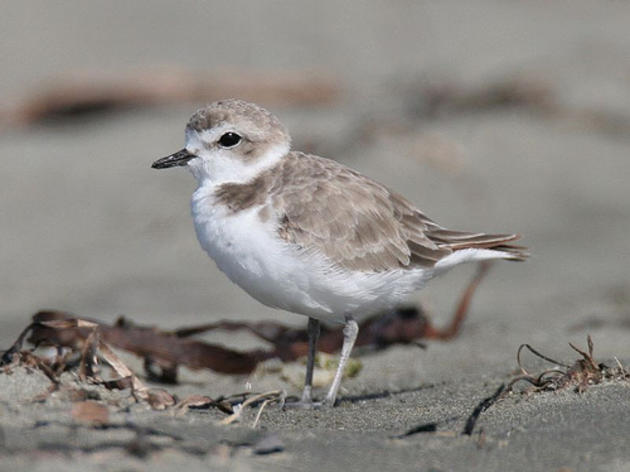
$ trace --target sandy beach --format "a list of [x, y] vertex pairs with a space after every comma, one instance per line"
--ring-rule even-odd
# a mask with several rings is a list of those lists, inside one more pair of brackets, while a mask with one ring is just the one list
[[[186, 171], [160, 172], [150, 169], [151, 161], [182, 148], [185, 121], [202, 103], [184, 100], [63, 119], [16, 124], [15, 111], [38, 92], [78, 71], [114, 76], [163, 68], [242, 77], [259, 74], [326, 78], [336, 93], [321, 103], [261, 101], [289, 127], [294, 147], [340, 161], [401, 192], [441, 224], [454, 229], [520, 233], [533, 254], [526, 263], [496, 263], [478, 291], [460, 335], [455, 340], [356, 353], [363, 369], [343, 383], [339, 405], [333, 410], [295, 411], [267, 405], [253, 429], [258, 408], [247, 409], [235, 425], [219, 425], [226, 415], [216, 409], [156, 411], [131, 399], [129, 392], [84, 384], [86, 398], [108, 407], [108, 428], [82, 423], [71, 412], [77, 400], [64, 388], [37, 402], [51, 382], [40, 372], [17, 366], [0, 375], [0, 470], [332, 470], [417, 470], [630, 471], [629, 381], [609, 380], [578, 393], [573, 386], [554, 391], [509, 394], [481, 414], [471, 435], [462, 434], [468, 418], [482, 401], [519, 374], [516, 351], [523, 342], [569, 365], [581, 357], [567, 343], [586, 349], [587, 334], [592, 335], [595, 359], [610, 366], [630, 364], [630, 185], [630, 5], [624, 2], [548, 2], [504, 3], [485, 0], [477, 2], [325, 2], [190, 2], [94, 3], [8, 2], [0, 19], [0, 56], [5, 66], [0, 81], [0, 228], [0, 349], [8, 348], [38, 309], [53, 308], [111, 323], [122, 313], [135, 322], [167, 329], [219, 320], [274, 320], [298, 327], [307, 319], [262, 306], [231, 283], [198, 248], [188, 206], [196, 182]], [[182, 369], [178, 386], [160, 386], [182, 398], [194, 394], [217, 397], [249, 390], [258, 392], [279, 389], [296, 396], [300, 389], [276, 371], [237, 376]], [[456, 300], [475, 268], [460, 267], [413, 296], [410, 302], [423, 304], [437, 326], [447, 323]], [[266, 345], [248, 334], [217, 332], [204, 338], [239, 350]], [[538, 374], [551, 365], [525, 354], [526, 367]], [[144, 379], [141, 359], [122, 353], [123, 359]], [[80, 386], [75, 374], [64, 373], [63, 385]], [[422, 424], [428, 430], [404, 435]]]

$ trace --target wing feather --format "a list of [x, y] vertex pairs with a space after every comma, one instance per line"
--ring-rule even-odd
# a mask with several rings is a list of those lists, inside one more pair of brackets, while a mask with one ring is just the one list
[[457, 250], [467, 248], [492, 248], [522, 255], [522, 248], [505, 244], [518, 239], [518, 235], [495, 235], [447, 230], [434, 222], [403, 197], [391, 191], [384, 186], [334, 161], [293, 151], [283, 161], [282, 168], [274, 171], [275, 178], [269, 190], [272, 205], [278, 216], [278, 235], [308, 251], [320, 251], [336, 264], [348, 269], [378, 272], [398, 268], [431, 267], [442, 258]]

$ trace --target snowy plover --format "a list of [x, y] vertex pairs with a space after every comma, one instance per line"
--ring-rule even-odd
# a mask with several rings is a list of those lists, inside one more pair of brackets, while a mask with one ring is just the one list
[[329, 159], [290, 150], [290, 137], [286, 129], [275, 116], [257, 105], [239, 100], [231, 99], [216, 102], [196, 112], [186, 126], [186, 148], [152, 163], [153, 169], [187, 166], [199, 184], [192, 198], [192, 212], [196, 233], [201, 246], [232, 281], [265, 305], [308, 316], [309, 347], [305, 385], [301, 405], [312, 404], [311, 383], [320, 321], [344, 323], [344, 341], [336, 375], [323, 404], [334, 405], [345, 366], [358, 333], [355, 317], [373, 314], [401, 302], [411, 293], [423, 287], [427, 281], [460, 263], [493, 259], [524, 260], [527, 255], [522, 247], [510, 244], [520, 237], [515, 234], [490, 234], [453, 231], [436, 224], [402, 196], [358, 172]]

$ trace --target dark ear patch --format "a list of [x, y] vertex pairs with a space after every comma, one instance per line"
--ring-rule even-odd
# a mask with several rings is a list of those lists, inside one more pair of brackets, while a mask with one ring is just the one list
[[262, 143], [255, 143], [249, 140], [245, 139], [241, 143], [239, 147], [239, 153], [242, 157], [245, 162], [250, 162], [256, 160], [266, 152], [268, 148], [268, 146]]

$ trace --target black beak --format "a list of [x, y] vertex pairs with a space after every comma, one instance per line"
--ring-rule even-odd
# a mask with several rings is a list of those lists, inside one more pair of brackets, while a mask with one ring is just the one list
[[154, 161], [151, 167], [157, 169], [161, 169], [173, 167], [178, 166], [183, 166], [187, 164], [190, 160], [196, 157], [195, 155], [189, 153], [185, 148], [173, 154]]

